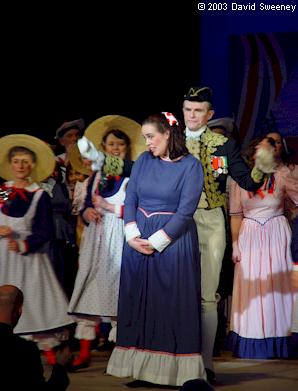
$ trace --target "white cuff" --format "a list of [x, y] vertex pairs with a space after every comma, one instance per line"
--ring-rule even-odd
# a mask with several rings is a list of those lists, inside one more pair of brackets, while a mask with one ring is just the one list
[[298, 271], [298, 264], [294, 264], [293, 267], [292, 271], [293, 270], [294, 271]]
[[131, 222], [126, 225], [125, 226], [125, 231], [126, 241], [128, 241], [137, 237], [141, 236], [141, 234], [137, 226], [136, 222]]
[[162, 229], [156, 232], [148, 238], [148, 240], [153, 247], [158, 251], [161, 252], [171, 243], [171, 240], [163, 230]]

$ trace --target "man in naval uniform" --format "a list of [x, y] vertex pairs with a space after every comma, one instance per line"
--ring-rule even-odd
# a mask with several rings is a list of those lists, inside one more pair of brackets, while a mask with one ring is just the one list
[[213, 350], [217, 327], [217, 302], [219, 298], [217, 292], [224, 253], [226, 245], [226, 228], [224, 213], [224, 207], [226, 203], [226, 183], [228, 174], [243, 188], [252, 191], [257, 190], [262, 185], [264, 173], [255, 166], [251, 171], [240, 156], [240, 148], [236, 141], [221, 134], [213, 132], [208, 128], [207, 123], [214, 115], [212, 104], [212, 90], [207, 87], [200, 88], [194, 87], [184, 96], [183, 107], [184, 120], [186, 127], [186, 144], [190, 152], [202, 162], [204, 173], [204, 187], [198, 207], [194, 215], [198, 232], [201, 257], [202, 330], [202, 354], [208, 379], [211, 384], [215, 384], [215, 375], [212, 362]]

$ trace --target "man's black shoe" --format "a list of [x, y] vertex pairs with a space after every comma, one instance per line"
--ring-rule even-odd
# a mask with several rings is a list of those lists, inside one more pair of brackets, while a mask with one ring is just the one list
[[212, 385], [213, 386], [218, 386], [219, 384], [216, 378], [215, 372], [210, 369], [206, 368], [205, 369], [208, 383]]
[[224, 384], [217, 380], [215, 373], [210, 369], [209, 368], [205, 368], [208, 383], [216, 387], [223, 386]]

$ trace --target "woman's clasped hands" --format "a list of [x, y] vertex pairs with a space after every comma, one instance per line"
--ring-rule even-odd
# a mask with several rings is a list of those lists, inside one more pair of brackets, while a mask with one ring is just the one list
[[139, 237], [135, 237], [137, 238], [130, 239], [128, 242], [129, 245], [137, 251], [143, 254], [147, 255], [151, 255], [154, 251], [154, 249], [150, 242], [146, 239], [143, 239]]

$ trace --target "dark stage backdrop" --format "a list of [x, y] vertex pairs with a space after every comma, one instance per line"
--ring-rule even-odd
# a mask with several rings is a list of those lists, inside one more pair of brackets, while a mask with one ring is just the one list
[[149, 114], [158, 111], [172, 111], [181, 114], [182, 96], [191, 85], [197, 85], [199, 78], [199, 18], [196, 2], [180, 2], [180, 5], [161, 5], [162, 2], [139, 2], [139, 6], [132, 6], [131, 2], [113, 1], [107, 5], [94, 1], [75, 2], [61, 2], [58, 7], [49, 2], [32, 6], [28, 3], [1, 10], [0, 38], [1, 46], [1, 77], [0, 81], [1, 105], [1, 118], [0, 125], [1, 135], [12, 133], [29, 133], [51, 142], [57, 127], [64, 121], [83, 117], [87, 124], [104, 115], [111, 114], [119, 114], [128, 116], [140, 122]]
[[265, 0], [259, 1], [244, 1], [226, 0], [222, 2], [213, 2], [202, 0], [200, 4], [200, 54], [201, 62], [200, 83], [208, 85], [213, 88], [216, 117], [233, 116], [240, 129], [240, 135], [244, 143], [248, 142], [251, 138], [270, 130], [279, 130], [285, 137], [298, 137], [298, 117], [297, 113], [298, 92], [298, 5], [296, 1]]

